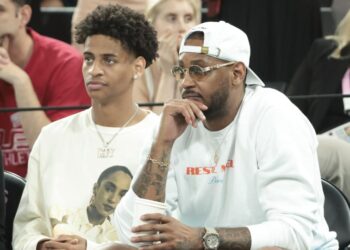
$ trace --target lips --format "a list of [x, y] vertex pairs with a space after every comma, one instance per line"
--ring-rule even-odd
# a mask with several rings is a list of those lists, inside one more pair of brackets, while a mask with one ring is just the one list
[[105, 211], [110, 212], [112, 212], [114, 210], [114, 206], [111, 206], [107, 204], [104, 204], [103, 206], [105, 210]]
[[195, 100], [199, 101], [197, 100], [201, 100], [203, 99], [201, 95], [195, 92], [191, 91], [184, 91], [182, 95], [182, 98], [185, 99], [191, 99]]
[[87, 84], [87, 88], [92, 91], [100, 90], [101, 89], [106, 86], [108, 85], [104, 82], [100, 81], [89, 81]]

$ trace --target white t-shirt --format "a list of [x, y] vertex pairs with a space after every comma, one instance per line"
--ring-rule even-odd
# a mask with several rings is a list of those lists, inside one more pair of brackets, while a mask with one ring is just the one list
[[[160, 118], [151, 112], [141, 121], [134, 125], [123, 128], [120, 132], [111, 142], [110, 147], [113, 151], [113, 157], [101, 158], [98, 149], [103, 147], [101, 140], [97, 132], [91, 117], [91, 108], [79, 113], [54, 122], [43, 128], [30, 154], [27, 182], [15, 219], [13, 245], [14, 249], [36, 249], [37, 242], [44, 238], [53, 237], [53, 226], [59, 222], [75, 213], [79, 209], [85, 209], [95, 197], [96, 190], [95, 186], [101, 173], [113, 166], [124, 166], [134, 175], [140, 163], [141, 151], [144, 147], [151, 147], [144, 143], [154, 136]], [[119, 128], [97, 126], [99, 131], [106, 141], [110, 140]], [[115, 208], [107, 202], [101, 205], [111, 215]], [[112, 185], [118, 186], [118, 182]]]
[[[189, 126], [176, 141], [171, 152], [170, 163], [171, 168], [168, 175], [166, 198], [170, 212], [178, 209], [178, 219], [191, 227], [249, 227], [252, 240], [252, 250], [267, 246], [277, 246], [283, 248], [296, 250], [315, 249], [339, 249], [334, 232], [330, 232], [323, 215], [324, 196], [322, 191], [320, 173], [317, 158], [317, 139], [313, 128], [305, 116], [281, 93], [271, 89], [259, 87], [246, 87], [246, 93], [239, 112], [233, 122], [220, 131], [208, 131], [201, 122], [196, 129]], [[133, 219], [131, 210], [137, 195], [130, 189], [118, 207], [114, 217], [120, 239], [124, 242], [130, 243], [130, 228]], [[220, 156], [215, 164], [215, 152]]]

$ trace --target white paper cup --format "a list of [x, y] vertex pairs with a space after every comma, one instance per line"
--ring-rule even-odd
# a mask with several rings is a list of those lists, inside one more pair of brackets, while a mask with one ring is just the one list
[[[165, 214], [166, 212], [166, 207], [165, 203], [162, 203], [149, 200], [145, 199], [138, 198], [135, 200], [134, 215], [133, 223], [132, 225], [133, 227], [146, 224], [156, 224], [160, 222], [158, 221], [148, 221], [146, 222], [141, 220], [141, 216], [145, 214], [149, 214], [156, 213]], [[149, 235], [154, 234], [154, 232], [139, 232], [141, 233], [134, 234], [134, 236], [138, 236]], [[152, 244], [153, 243], [147, 244], [149, 243], [140, 243], [135, 245], [139, 246], [143, 246]]]

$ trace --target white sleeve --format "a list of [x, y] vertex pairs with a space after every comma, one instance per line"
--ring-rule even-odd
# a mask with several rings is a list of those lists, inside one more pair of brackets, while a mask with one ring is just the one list
[[136, 198], [137, 200], [137, 196], [133, 190], [133, 188], [130, 188], [129, 190], [121, 200], [117, 206], [117, 207], [113, 215], [112, 222], [112, 224], [116, 227], [118, 235], [119, 241], [120, 241], [125, 244], [129, 244], [131, 245], [130, 239], [132, 236], [131, 227], [132, 229], [133, 218], [133, 214], [135, 203]]
[[50, 232], [48, 217], [46, 216], [46, 212], [41, 197], [43, 197], [43, 187], [41, 186], [40, 163], [39, 161], [40, 157], [40, 135], [34, 145], [29, 158], [27, 180], [17, 212], [14, 220], [13, 239], [13, 248], [17, 250], [28, 249], [35, 250], [38, 242], [43, 239], [49, 238]]
[[173, 216], [173, 217], [177, 217], [178, 199], [178, 194], [177, 187], [176, 183], [175, 172], [171, 166], [167, 177], [166, 190], [166, 201], [167, 214]]
[[328, 229], [323, 220], [323, 206], [324, 198], [322, 190], [316, 150], [317, 146], [317, 139], [311, 124], [293, 107], [284, 111], [282, 107], [276, 107], [267, 111], [261, 120], [257, 135], [256, 153], [258, 162], [257, 179], [256, 187], [258, 191], [259, 202], [265, 212], [266, 222], [248, 227], [250, 231], [252, 240], [252, 249], [257, 249], [266, 246], [276, 246], [287, 249], [300, 250], [312, 248], [312, 242], [316, 242], [314, 236], [319, 235], [327, 235], [331, 238], [335, 238], [335, 234], [328, 234]]

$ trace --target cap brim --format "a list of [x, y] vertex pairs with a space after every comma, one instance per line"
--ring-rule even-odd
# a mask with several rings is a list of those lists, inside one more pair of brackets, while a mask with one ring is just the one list
[[264, 82], [257, 76], [253, 70], [248, 67], [247, 68], [248, 72], [247, 74], [246, 81], [246, 85], [254, 85], [265, 86]]

